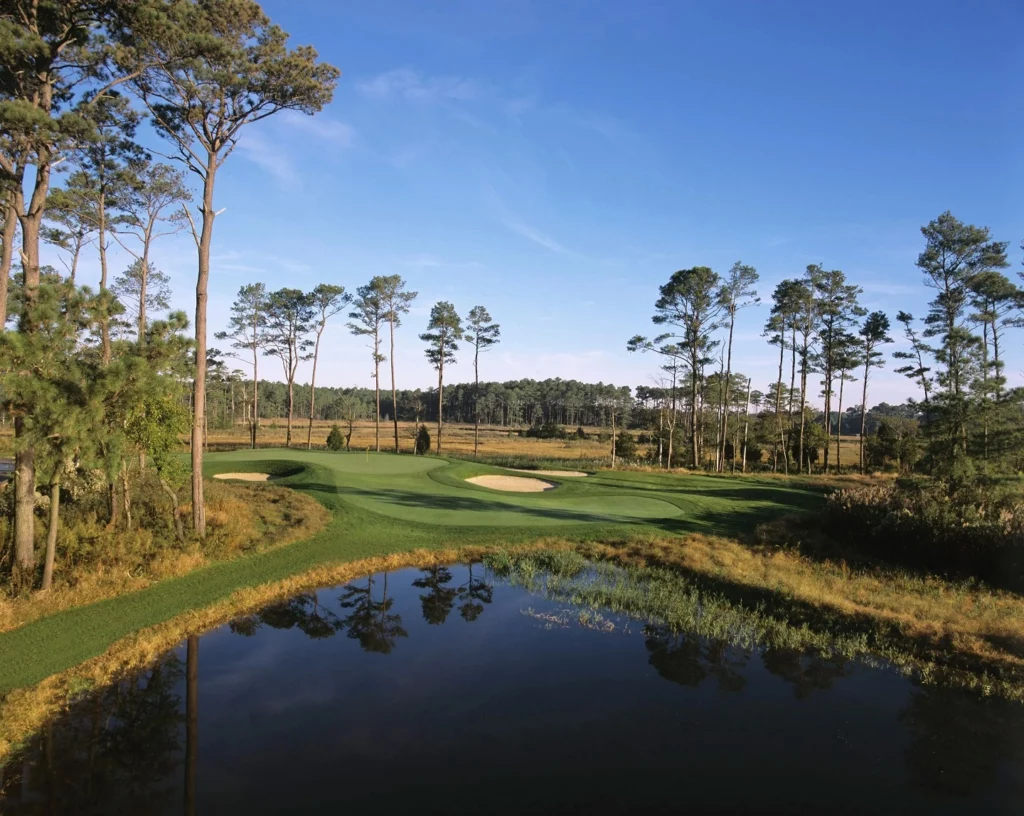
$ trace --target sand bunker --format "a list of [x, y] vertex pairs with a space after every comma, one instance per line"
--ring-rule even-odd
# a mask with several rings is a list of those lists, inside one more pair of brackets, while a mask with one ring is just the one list
[[237, 480], [255, 482], [264, 482], [275, 478], [269, 474], [252, 472], [246, 472], [244, 473], [225, 473], [215, 474], [213, 478], [224, 480]]
[[466, 479], [470, 483], [492, 489], [513, 492], [541, 492], [555, 488], [556, 484], [539, 479], [497, 475], [484, 475]]
[[513, 468], [508, 468], [508, 470], [523, 473], [529, 473], [544, 476], [549, 476], [556, 477], [560, 476], [569, 477], [586, 477], [590, 475], [585, 472], [575, 471], [553, 470], [533, 470]]

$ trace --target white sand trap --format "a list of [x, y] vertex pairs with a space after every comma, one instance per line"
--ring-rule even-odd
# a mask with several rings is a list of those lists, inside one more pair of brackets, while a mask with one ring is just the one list
[[491, 489], [512, 492], [541, 492], [555, 488], [556, 484], [539, 479], [498, 475], [484, 475], [465, 479], [470, 483]]
[[513, 468], [507, 468], [515, 472], [536, 474], [538, 475], [556, 477], [560, 476], [577, 478], [586, 477], [590, 474], [585, 472], [575, 471], [551, 470], [533, 470]]
[[268, 473], [244, 472], [246, 473], [222, 473], [213, 475], [215, 479], [228, 480], [237, 480], [253, 482], [264, 482], [275, 478]]

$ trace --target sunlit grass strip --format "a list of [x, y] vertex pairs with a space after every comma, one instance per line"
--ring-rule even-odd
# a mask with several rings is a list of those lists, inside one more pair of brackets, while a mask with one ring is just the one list
[[591, 563], [578, 551], [528, 552], [503, 550], [486, 554], [484, 563], [497, 575], [549, 600], [595, 611], [610, 611], [648, 624], [661, 626], [750, 650], [763, 648], [809, 650], [829, 658], [845, 658], [873, 666], [886, 665], [921, 682], [963, 688], [1024, 702], [1024, 673], [1014, 667], [978, 663], [969, 669], [927, 655], [890, 627], [857, 625], [853, 631], [842, 631], [836, 620], [825, 618], [820, 626], [796, 623], [769, 613], [763, 604], [745, 605], [701, 586], [699, 579], [662, 567], [620, 567], [608, 562]]

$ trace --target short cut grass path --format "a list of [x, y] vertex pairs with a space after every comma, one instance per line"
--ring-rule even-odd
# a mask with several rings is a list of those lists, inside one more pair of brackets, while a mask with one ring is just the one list
[[780, 514], [819, 507], [822, 495], [812, 488], [779, 481], [650, 473], [602, 472], [583, 479], [545, 476], [559, 487], [543, 493], [503, 493], [467, 483], [467, 477], [508, 472], [472, 463], [387, 454], [309, 452], [283, 449], [210, 454], [206, 459], [206, 473], [263, 472], [274, 474], [280, 484], [309, 493], [332, 511], [332, 520], [323, 531], [308, 540], [204, 568], [116, 598], [54, 614], [0, 635], [0, 694], [29, 685], [99, 655], [118, 639], [186, 612], [208, 606], [245, 587], [274, 582], [324, 564], [343, 562], [410, 550], [524, 542], [544, 536], [560, 536], [576, 540], [607, 540], [642, 531], [667, 534], [697, 532], [729, 536], [750, 532], [758, 524]]

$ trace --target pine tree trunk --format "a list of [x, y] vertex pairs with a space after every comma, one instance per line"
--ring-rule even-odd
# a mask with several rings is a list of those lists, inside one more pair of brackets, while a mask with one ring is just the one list
[[14, 196], [8, 196], [4, 209], [3, 232], [0, 247], [0, 329], [5, 328], [8, 316], [7, 309], [8, 292], [11, 268], [13, 263], [14, 245], [18, 216], [17, 208], [14, 202]]
[[669, 433], [667, 451], [666, 469], [671, 472], [672, 466], [674, 431], [677, 418], [677, 375], [674, 369], [672, 375], [671, 400], [671, 407], [669, 425]]
[[799, 458], [798, 473], [802, 471], [806, 460], [806, 473], [810, 475], [810, 462], [806, 455], [805, 444], [806, 406], [807, 363], [809, 351], [809, 335], [804, 334], [801, 356], [800, 422], [799, 439]]
[[442, 345], [441, 350], [441, 357], [438, 369], [438, 408], [436, 453], [440, 455], [442, 448], [443, 409], [443, 361], [444, 349]]
[[258, 406], [258, 350], [254, 342], [253, 351], [254, 374], [253, 383], [253, 390], [252, 413], [250, 420], [251, 442], [251, 449], [255, 450], [257, 445], [257, 436], [259, 409]]
[[698, 432], [698, 386], [699, 382], [698, 361], [694, 359], [692, 360], [691, 383], [691, 426], [690, 430], [691, 436], [691, 440], [693, 468], [698, 470], [700, 459]]
[[[781, 418], [781, 394], [785, 346], [780, 337], [780, 353], [777, 384], [776, 385], [775, 412], [776, 422], [783, 451], [785, 457], [785, 444]], [[776, 445], [773, 460], [773, 473], [778, 471], [779, 449]]]
[[146, 309], [149, 263], [149, 254], [151, 238], [152, 224], [148, 225], [144, 234], [143, 250], [141, 263], [140, 284], [140, 294], [138, 324], [138, 341], [141, 345], [144, 339], [146, 327]]
[[[106, 222], [105, 193], [101, 190], [98, 202], [98, 240], [101, 271], [100, 292], [101, 294], [107, 291], [108, 274], [108, 268], [106, 250]], [[104, 313], [101, 324], [102, 361], [104, 365], [109, 364], [111, 357], [111, 346], [109, 316]]]
[[375, 404], [376, 408], [375, 421], [375, 448], [376, 452], [380, 452], [380, 420], [381, 416], [380, 399], [379, 372], [380, 368], [379, 349], [379, 329], [375, 327], [374, 332], [375, 368], [374, 380], [375, 382]]
[[213, 198], [216, 167], [216, 156], [209, 155], [204, 183], [202, 210], [202, 226], [198, 249], [198, 272], [196, 289], [195, 346], [195, 357], [196, 367], [193, 388], [193, 423], [191, 436], [192, 494], [193, 529], [200, 540], [205, 539], [206, 529], [205, 500], [203, 478], [203, 461], [206, 421], [207, 361], [207, 312], [210, 265], [210, 252], [215, 214], [213, 207]]
[[829, 472], [829, 458], [831, 431], [831, 405], [832, 387], [834, 379], [834, 375], [830, 365], [826, 364], [823, 381], [825, 386], [824, 405], [824, 416], [823, 421], [825, 433], [825, 443], [823, 447], [823, 469], [825, 473]]
[[749, 422], [749, 408], [751, 389], [751, 378], [748, 376], [748, 383], [744, 413], [744, 420], [743, 443], [741, 472], [745, 473], [747, 449], [748, 430]]
[[321, 327], [317, 334], [314, 351], [311, 381], [310, 407], [309, 410], [309, 423], [307, 437], [307, 450], [311, 450], [311, 441], [314, 418], [315, 404], [315, 384], [320, 341], [323, 329]]
[[480, 418], [479, 405], [479, 372], [478, 368], [479, 352], [479, 342], [477, 341], [474, 348], [474, 412], [475, 416], [474, 433], [474, 457], [478, 456]]
[[725, 450], [728, 431], [729, 399], [729, 391], [731, 383], [731, 353], [733, 340], [735, 316], [735, 310], [730, 313], [730, 321], [727, 350], [727, 357], [723, 390], [723, 410], [721, 428], [720, 472], [724, 472]]
[[51, 589], [54, 567], [56, 546], [59, 527], [60, 485], [60, 466], [54, 472], [51, 479], [49, 489], [50, 499], [49, 522], [47, 532], [46, 549], [41, 588], [44, 591]]
[[392, 396], [392, 406], [394, 433], [395, 454], [400, 453], [398, 412], [397, 405], [397, 397], [395, 367], [395, 354], [394, 350], [395, 338], [395, 331], [394, 318], [392, 309], [392, 318], [390, 322], [390, 365]]
[[836, 469], [838, 473], [841, 466], [841, 453], [840, 449], [841, 443], [842, 419], [842, 407], [845, 378], [845, 372], [840, 372], [840, 385], [838, 399], [836, 444]]
[[872, 347], [869, 342], [865, 349], [865, 365], [863, 379], [861, 420], [859, 442], [859, 463], [861, 475], [866, 472], [865, 451], [867, 399]]
[[[23, 335], [36, 331], [30, 312], [36, 300], [40, 281], [39, 250], [40, 233], [44, 205], [49, 186], [50, 167], [48, 157], [41, 157], [29, 209], [25, 213], [23, 193], [19, 189], [14, 192], [22, 233], [23, 294], [19, 330]], [[23, 575], [18, 578], [31, 580], [35, 565], [34, 530], [35, 486], [35, 459], [33, 446], [25, 446], [16, 452], [15, 479], [15, 570]], [[20, 439], [25, 433], [24, 416], [15, 416], [15, 436]]]
[[292, 439], [292, 427], [294, 403], [294, 381], [295, 371], [293, 367], [288, 373], [287, 392], [287, 408], [286, 431], [286, 448], [290, 448]]

